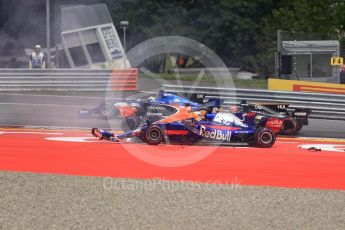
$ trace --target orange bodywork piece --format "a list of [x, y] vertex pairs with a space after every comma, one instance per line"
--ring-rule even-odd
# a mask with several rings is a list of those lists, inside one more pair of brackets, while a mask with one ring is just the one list
[[137, 109], [131, 106], [120, 106], [119, 108], [120, 116], [123, 118], [133, 116], [137, 110]]
[[177, 112], [174, 114], [163, 119], [158, 121], [158, 122], [169, 123], [177, 121], [192, 119], [197, 119], [200, 115], [199, 113], [193, 112], [192, 113], [191, 108], [182, 106], [183, 107], [178, 107], [174, 106], [176, 109], [177, 107]]

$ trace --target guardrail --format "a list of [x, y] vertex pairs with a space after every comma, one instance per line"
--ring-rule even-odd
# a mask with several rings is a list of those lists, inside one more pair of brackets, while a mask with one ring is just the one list
[[273, 91], [254, 89], [219, 88], [203, 87], [197, 87], [170, 85], [162, 85], [162, 88], [167, 92], [173, 93], [190, 94], [195, 93], [206, 94], [207, 98], [216, 97], [224, 100], [224, 105], [229, 105], [239, 103], [242, 99], [252, 103], [263, 103], [267, 102], [280, 103], [288, 103], [290, 108], [308, 108], [312, 109], [311, 118], [337, 120], [345, 120], [345, 95], [328, 94], [318, 93], [287, 92], [283, 91]]
[[0, 70], [0, 91], [4, 92], [17, 91], [103, 91], [126, 90], [137, 90], [138, 74], [138, 70], [134, 68], [127, 69], [112, 69], [107, 70], [91, 69], [43, 69], [32, 70], [24, 69], [4, 69]]
[[234, 78], [243, 79], [252, 79], [258, 75], [258, 74], [253, 73], [244, 71], [241, 71], [240, 68], [172, 68], [168, 70], [168, 72], [182, 76], [186, 76], [191, 75], [197, 76], [198, 75], [203, 71], [204, 75], [207, 76], [213, 76], [217, 75], [222, 76], [231, 74], [230, 75], [230, 77]]

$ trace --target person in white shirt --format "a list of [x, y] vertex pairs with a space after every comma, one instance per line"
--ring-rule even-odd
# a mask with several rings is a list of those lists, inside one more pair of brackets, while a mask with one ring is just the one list
[[31, 54], [29, 64], [29, 68], [32, 69], [45, 69], [46, 67], [45, 56], [41, 51], [41, 47], [40, 45], [36, 45], [34, 48], [34, 52]]

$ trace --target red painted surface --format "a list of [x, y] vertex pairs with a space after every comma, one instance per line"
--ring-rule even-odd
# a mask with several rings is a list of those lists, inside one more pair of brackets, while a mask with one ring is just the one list
[[188, 130], [165, 130], [164, 132], [169, 135], [186, 135], [188, 134]]
[[112, 90], [137, 90], [138, 86], [138, 69], [134, 68], [120, 69], [113, 68], [115, 69], [112, 69], [111, 78], [111, 84]]
[[[270, 149], [252, 148], [206, 147], [194, 146], [189, 150], [197, 152], [202, 148], [209, 148], [214, 151], [211, 155], [193, 164], [182, 167], [160, 167], [148, 164], [128, 153], [124, 145], [104, 142], [84, 143], [50, 141], [43, 138], [55, 135], [41, 134], [6, 134], [0, 134], [0, 170], [43, 173], [50, 173], [74, 175], [129, 178], [157, 178], [169, 180], [177, 180], [218, 183], [229, 183], [236, 178], [237, 182], [242, 185], [260, 185], [301, 188], [312, 188], [345, 190], [345, 152], [313, 152], [296, 147], [303, 141], [279, 141]], [[184, 147], [179, 145], [167, 145], [151, 146], [143, 144], [139, 147], [142, 151], [169, 157], [167, 150], [174, 150], [175, 154]], [[61, 131], [66, 133], [62, 136], [86, 136], [86, 133], [67, 132]]]

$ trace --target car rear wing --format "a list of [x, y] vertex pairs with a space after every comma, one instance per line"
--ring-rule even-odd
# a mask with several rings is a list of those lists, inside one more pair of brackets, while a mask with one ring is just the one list
[[[281, 114], [285, 114], [298, 117], [308, 117], [311, 113], [312, 110], [308, 108], [295, 108], [291, 107], [291, 105], [287, 103], [263, 103], [265, 104], [259, 103], [261, 104], [254, 104], [257, 105], [261, 105], [270, 109], [276, 112]], [[247, 103], [247, 101], [246, 100], [242, 100], [240, 104], [240, 106], [247, 106], [252, 103]]]

